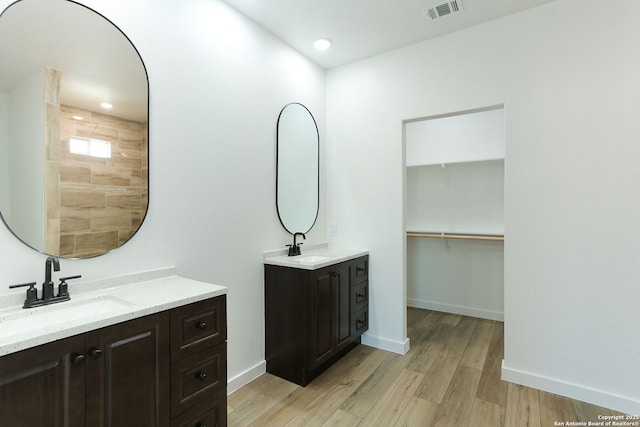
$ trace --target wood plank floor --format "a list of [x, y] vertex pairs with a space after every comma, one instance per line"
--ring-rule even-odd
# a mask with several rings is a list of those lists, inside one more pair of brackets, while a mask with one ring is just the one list
[[546, 427], [569, 421], [598, 421], [598, 415], [620, 414], [607, 409], [503, 381], [499, 378], [503, 356], [503, 323], [431, 311], [408, 308], [408, 334], [411, 340], [411, 350], [404, 356], [361, 345], [357, 347], [305, 388], [268, 374], [262, 376], [228, 397], [228, 423], [230, 427], [251, 426], [323, 426], [353, 426], [486, 427]]

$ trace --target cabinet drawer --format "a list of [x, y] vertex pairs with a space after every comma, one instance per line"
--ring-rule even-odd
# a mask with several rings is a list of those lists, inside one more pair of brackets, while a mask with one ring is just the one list
[[352, 270], [351, 274], [352, 284], [356, 284], [361, 283], [368, 280], [368, 256], [358, 258], [352, 261]]
[[366, 309], [356, 313], [353, 317], [353, 322], [352, 326], [355, 334], [361, 334], [368, 330], [368, 309]]
[[197, 405], [187, 411], [178, 417], [172, 420], [171, 427], [222, 427], [227, 425], [227, 401], [226, 390], [221, 390], [211, 399], [206, 402]]
[[226, 363], [226, 343], [222, 343], [216, 346], [203, 351], [173, 364], [171, 368], [171, 416], [174, 417], [189, 408], [214, 396], [218, 391], [225, 390], [227, 382]]
[[206, 348], [226, 341], [226, 295], [218, 297], [180, 307], [171, 312], [171, 329], [172, 333], [171, 354], [172, 361], [179, 360], [186, 356], [194, 354]]
[[353, 286], [351, 290], [351, 297], [352, 311], [354, 312], [368, 308], [368, 300], [369, 302], [368, 293], [368, 281], [360, 284]]

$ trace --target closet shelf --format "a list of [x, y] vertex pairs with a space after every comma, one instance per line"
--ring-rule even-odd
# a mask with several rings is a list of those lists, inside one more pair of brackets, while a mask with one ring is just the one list
[[504, 235], [492, 234], [483, 234], [461, 233], [430, 232], [421, 232], [407, 231], [407, 237], [414, 238], [423, 238], [446, 239], [474, 240], [489, 241], [504, 241]]
[[440, 167], [444, 167], [452, 165], [458, 165], [473, 164], [489, 162], [505, 161], [505, 157], [487, 157], [489, 158], [466, 159], [434, 161], [421, 163], [412, 164], [408, 164], [405, 166], [409, 168], [424, 167], [434, 167], [432, 166]]

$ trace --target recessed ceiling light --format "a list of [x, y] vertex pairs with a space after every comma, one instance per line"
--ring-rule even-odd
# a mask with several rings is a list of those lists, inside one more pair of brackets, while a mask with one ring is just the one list
[[331, 40], [324, 38], [320, 38], [322, 39], [317, 39], [314, 43], [314, 47], [319, 50], [326, 50], [330, 48], [332, 44]]
[[103, 102], [100, 104], [102, 108], [106, 109], [110, 109], [113, 108], [113, 105], [107, 102]]

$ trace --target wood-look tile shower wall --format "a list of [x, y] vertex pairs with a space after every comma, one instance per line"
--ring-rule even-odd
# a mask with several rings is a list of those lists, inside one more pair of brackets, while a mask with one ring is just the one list
[[[89, 256], [111, 250], [128, 240], [139, 227], [145, 214], [148, 202], [147, 141], [147, 125], [61, 105], [60, 148], [60, 255], [70, 257]], [[103, 140], [111, 143], [111, 158], [99, 158], [69, 153], [69, 139], [73, 136]], [[75, 115], [83, 116], [83, 120], [74, 120]]]

